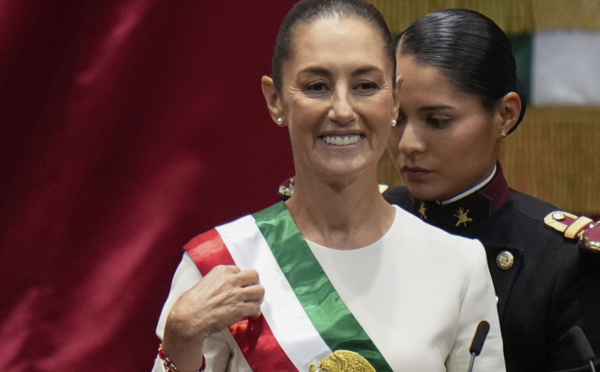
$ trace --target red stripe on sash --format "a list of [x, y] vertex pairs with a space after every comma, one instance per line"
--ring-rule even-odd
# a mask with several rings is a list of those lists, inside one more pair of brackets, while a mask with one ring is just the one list
[[[262, 314], [257, 320], [247, 318], [229, 327], [232, 334], [253, 371], [298, 371], [280, 346], [272, 332], [265, 318]], [[221, 237], [215, 228], [192, 239], [184, 248], [191, 256], [203, 276], [207, 275], [216, 265], [236, 265]]]
[[183, 247], [189, 253], [199, 269], [202, 275], [205, 276], [215, 267], [219, 265], [235, 265], [234, 261], [226, 247], [221, 237], [216, 229], [212, 229], [194, 238]]

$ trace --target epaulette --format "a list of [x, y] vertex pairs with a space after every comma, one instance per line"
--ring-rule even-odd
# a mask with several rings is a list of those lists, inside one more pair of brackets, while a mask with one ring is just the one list
[[548, 214], [544, 219], [546, 225], [562, 233], [567, 239], [579, 240], [579, 246], [583, 249], [587, 251], [600, 254], [600, 221], [595, 222], [590, 218], [583, 216], [579, 217], [563, 211], [556, 211]]

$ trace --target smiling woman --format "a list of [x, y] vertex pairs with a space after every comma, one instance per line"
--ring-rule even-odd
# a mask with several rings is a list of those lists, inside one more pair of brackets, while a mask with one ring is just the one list
[[153, 371], [325, 371], [333, 365], [348, 364], [347, 371], [465, 371], [470, 361], [469, 346], [477, 325], [484, 319], [492, 326], [487, 342], [478, 362], [478, 371], [505, 371], [493, 286], [485, 262], [485, 252], [478, 242], [448, 235], [383, 200], [377, 181], [377, 166], [398, 113], [393, 40], [380, 12], [363, 0], [302, 0], [285, 17], [276, 42], [272, 77], [262, 77], [262, 90], [274, 124], [289, 130], [296, 171], [294, 195], [288, 200], [200, 235], [188, 244], [157, 327], [157, 334], [163, 341]]
[[[276, 121], [280, 116], [289, 130], [295, 162], [297, 192], [314, 188], [317, 184], [333, 182], [342, 183], [368, 172], [366, 179], [374, 179], [376, 170], [374, 166], [382, 155], [396, 110], [394, 103], [394, 64], [392, 59], [386, 56], [386, 44], [374, 27], [358, 18], [332, 18], [328, 17], [297, 25], [294, 30], [297, 35], [290, 46], [292, 58], [282, 66], [282, 87], [280, 91], [270, 77], [263, 77], [263, 91], [272, 116]], [[321, 237], [315, 237], [317, 242], [325, 243], [329, 237], [328, 233]], [[287, 205], [293, 210], [297, 201], [303, 198], [297, 197]], [[360, 246], [364, 243], [356, 242]]]

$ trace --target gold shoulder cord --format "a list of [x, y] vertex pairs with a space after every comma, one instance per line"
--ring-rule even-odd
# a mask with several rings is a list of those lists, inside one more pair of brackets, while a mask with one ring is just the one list
[[579, 239], [579, 246], [586, 251], [596, 254], [600, 254], [600, 221], [595, 222], [591, 219], [587, 217], [578, 217], [569, 213], [561, 211], [556, 211], [547, 215], [544, 219], [546, 225], [562, 233], [568, 239]]
[[[556, 211], [547, 215], [544, 219], [546, 225], [553, 228], [558, 231], [564, 233], [565, 238], [573, 239], [577, 239], [581, 231], [593, 221], [592, 219], [583, 216], [579, 217], [569, 213], [561, 211]], [[567, 218], [574, 221], [571, 223], [567, 224]]]

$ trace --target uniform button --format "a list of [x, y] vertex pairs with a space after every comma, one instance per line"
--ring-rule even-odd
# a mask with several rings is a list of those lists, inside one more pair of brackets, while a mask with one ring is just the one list
[[508, 251], [502, 251], [497, 255], [496, 262], [499, 268], [503, 270], [507, 270], [511, 268], [513, 266], [514, 262], [514, 257], [512, 253]]

